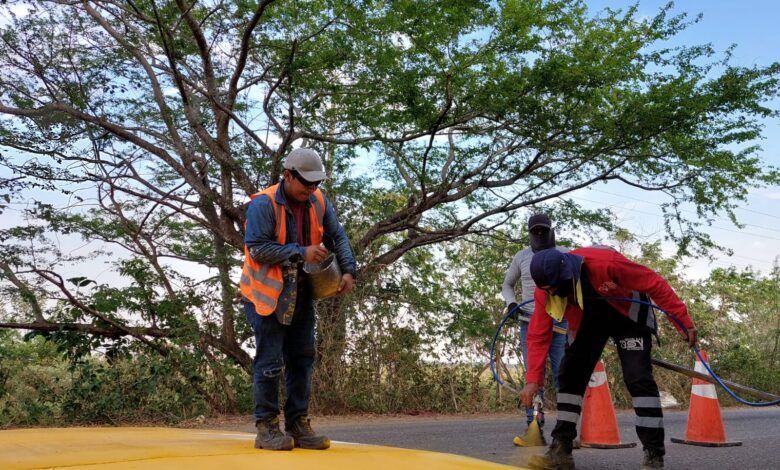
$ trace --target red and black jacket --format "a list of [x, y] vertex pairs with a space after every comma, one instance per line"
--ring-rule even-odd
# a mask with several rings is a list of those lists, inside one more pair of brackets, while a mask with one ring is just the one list
[[[686, 307], [666, 281], [654, 271], [642, 265], [631, 261], [615, 250], [603, 248], [578, 248], [569, 253], [585, 258], [582, 268], [588, 273], [583, 282], [590, 282], [594, 290], [604, 297], [638, 298], [639, 292], [650, 296], [654, 304], [668, 312], [687, 328], [694, 328]], [[552, 337], [553, 319], [545, 311], [547, 293], [538, 287], [534, 292], [535, 308], [530, 324], [527, 338], [528, 360], [527, 383], [543, 384], [544, 368]], [[568, 321], [569, 334], [575, 337], [583, 316], [582, 309], [570, 302], [565, 311], [565, 317]], [[608, 301], [617, 311], [636, 321], [640, 305], [634, 302], [618, 301]]]

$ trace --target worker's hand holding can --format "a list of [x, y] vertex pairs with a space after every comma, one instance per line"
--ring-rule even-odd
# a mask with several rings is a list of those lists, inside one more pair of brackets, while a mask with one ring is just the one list
[[314, 245], [306, 246], [305, 249], [304, 261], [307, 263], [318, 263], [324, 260], [328, 255], [328, 250], [321, 244], [319, 245]]
[[338, 292], [339, 295], [343, 295], [348, 293], [353, 290], [354, 284], [354, 277], [349, 273], [345, 273], [342, 277], [339, 287]]

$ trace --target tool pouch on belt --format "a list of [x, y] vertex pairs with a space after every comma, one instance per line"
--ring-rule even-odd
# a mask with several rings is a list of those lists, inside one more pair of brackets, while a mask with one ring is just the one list
[[282, 265], [283, 288], [279, 298], [275, 312], [277, 319], [281, 325], [291, 325], [295, 310], [298, 287], [298, 274], [300, 263], [296, 262], [285, 261]]

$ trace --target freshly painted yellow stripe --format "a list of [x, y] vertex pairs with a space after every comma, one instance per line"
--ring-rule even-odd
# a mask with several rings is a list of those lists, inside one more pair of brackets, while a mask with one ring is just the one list
[[40, 428], [0, 431], [0, 470], [58, 469], [81, 470], [169, 470], [174, 469], [197, 470], [249, 470], [268, 469], [301, 470], [305, 469], [332, 470], [370, 469], [376, 470], [421, 469], [484, 470], [518, 468], [456, 455], [405, 449], [337, 442], [325, 451], [295, 449], [291, 451], [273, 451], [257, 450], [253, 448], [254, 435], [236, 432], [161, 428]]

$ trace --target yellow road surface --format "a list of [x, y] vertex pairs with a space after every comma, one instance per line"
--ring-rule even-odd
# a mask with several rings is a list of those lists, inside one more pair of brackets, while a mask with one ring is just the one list
[[0, 470], [60, 469], [79, 470], [151, 470], [174, 469], [199, 470], [255, 470], [268, 469], [291, 470], [311, 469], [324, 470], [408, 470], [415, 469], [426, 470], [443, 469], [483, 470], [517, 468], [456, 455], [368, 445], [334, 442], [331, 448], [324, 451], [296, 449], [292, 451], [267, 451], [253, 449], [254, 435], [246, 433], [204, 430], [158, 428], [43, 428], [0, 431]]

